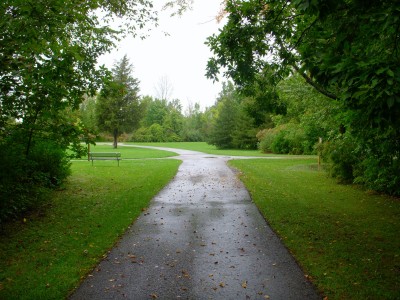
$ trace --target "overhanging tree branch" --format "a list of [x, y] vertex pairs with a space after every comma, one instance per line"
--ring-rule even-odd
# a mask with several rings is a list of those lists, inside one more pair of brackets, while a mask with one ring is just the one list
[[319, 18], [315, 18], [313, 22], [308, 26], [307, 27], [301, 34], [299, 38], [296, 42], [291, 49], [296, 49], [301, 42], [306, 33], [315, 25], [318, 19]]
[[[317, 91], [331, 99], [336, 100], [338, 97], [334, 94], [328, 91], [317, 83], [309, 76], [303, 72], [299, 68], [294, 61], [289, 61], [287, 57], [284, 59], [284, 63], [286, 60], [286, 64], [292, 66], [296, 72], [297, 72], [304, 78], [306, 82], [316, 89]], [[288, 55], [288, 56], [292, 54], [292, 52], [287, 50], [282, 40], [277, 36], [276, 35], [276, 40], [279, 45], [281, 48], [282, 53], [284, 53]]]
[[304, 78], [306, 82], [316, 89], [317, 91], [326, 96], [334, 100], [337, 100], [338, 96], [326, 90], [318, 84], [312, 80], [313, 79], [300, 70], [300, 68], [294, 64], [292, 64], [293, 68]]

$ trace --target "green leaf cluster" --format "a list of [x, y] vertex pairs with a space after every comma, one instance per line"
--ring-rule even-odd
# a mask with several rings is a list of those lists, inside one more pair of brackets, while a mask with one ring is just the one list
[[[358, 160], [347, 167], [356, 171], [351, 174], [351, 180], [364, 183], [371, 188], [394, 194], [400, 194], [400, 181], [396, 175], [394, 181], [391, 175], [400, 173], [399, 165], [400, 147], [400, 59], [399, 52], [400, 10], [397, 1], [378, 0], [365, 2], [354, 0], [317, 0], [313, 1], [303, 0], [290, 1], [270, 0], [263, 1], [253, 0], [226, 0], [225, 5], [227, 21], [220, 33], [209, 37], [207, 43], [214, 55], [208, 62], [207, 76], [217, 80], [219, 75], [219, 70], [224, 70], [224, 75], [233, 79], [242, 90], [253, 86], [259, 77], [266, 77], [276, 84], [291, 73], [297, 73], [318, 92], [339, 103], [341, 111], [336, 118], [341, 121], [341, 130], [331, 137], [331, 143], [340, 143], [344, 131], [355, 143], [355, 148], [348, 151], [358, 153]], [[331, 163], [335, 164], [335, 160], [329, 159]]]

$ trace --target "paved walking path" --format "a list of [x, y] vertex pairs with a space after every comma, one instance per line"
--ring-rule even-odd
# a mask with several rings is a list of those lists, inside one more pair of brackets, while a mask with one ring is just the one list
[[314, 299], [321, 299], [287, 250], [276, 235], [270, 229], [251, 200], [247, 191], [231, 169], [226, 164], [228, 157], [216, 156], [187, 150], [168, 149], [179, 154], [179, 159], [183, 161], [176, 176], [152, 201], [150, 206], [130, 228], [118, 244], [89, 276], [70, 299]]

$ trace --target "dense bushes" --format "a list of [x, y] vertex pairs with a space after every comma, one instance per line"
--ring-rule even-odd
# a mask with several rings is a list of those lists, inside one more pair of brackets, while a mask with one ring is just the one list
[[318, 93], [311, 87], [307, 85], [301, 77], [293, 75], [280, 82], [277, 87], [278, 95], [281, 105], [286, 107], [286, 114], [271, 115], [271, 119], [274, 127], [270, 129], [265, 129], [258, 134], [259, 144], [259, 148], [265, 152], [269, 152], [287, 154], [316, 154], [315, 148], [320, 139], [327, 141], [338, 130], [339, 126], [336, 116], [340, 111], [340, 107], [338, 103]]
[[355, 182], [364, 184], [374, 190], [387, 193], [398, 196], [400, 196], [400, 163], [398, 157], [392, 157], [382, 155], [384, 156], [374, 156], [366, 158], [360, 164], [363, 171], [355, 178]]
[[400, 195], [400, 163], [398, 157], [394, 155], [389, 155], [382, 152], [379, 156], [373, 153], [377, 150], [372, 151], [368, 145], [361, 146], [350, 133], [345, 133], [329, 140], [328, 142], [321, 144], [320, 149], [322, 156], [327, 168], [331, 175], [343, 183], [353, 183], [361, 184], [372, 190], [398, 196]]
[[7, 141], [3, 140], [0, 144], [0, 164], [2, 167], [0, 171], [0, 223], [7, 219], [13, 218], [17, 216], [22, 212], [27, 210], [38, 204], [47, 189], [59, 186], [64, 179], [70, 174], [69, 163], [64, 150], [54, 142], [48, 140], [37, 141], [34, 143], [28, 156], [26, 156], [24, 145], [11, 141]]
[[345, 134], [336, 137], [320, 145], [319, 149], [322, 157], [331, 176], [337, 178], [340, 182], [345, 183], [351, 183], [354, 179], [355, 175], [357, 172], [356, 168], [357, 164], [360, 159], [359, 155], [361, 154], [358, 150], [355, 142], [349, 134]]
[[160, 124], [154, 123], [149, 128], [143, 127], [140, 128], [134, 132], [131, 138], [131, 142], [177, 142], [182, 141], [182, 138], [176, 133], [163, 127]]
[[297, 124], [291, 123], [287, 123], [270, 129], [266, 129], [258, 133], [257, 137], [260, 139], [259, 148], [262, 152], [268, 153], [269, 152], [281, 154], [311, 154], [313, 149], [310, 147], [310, 143], [307, 138], [304, 129]]

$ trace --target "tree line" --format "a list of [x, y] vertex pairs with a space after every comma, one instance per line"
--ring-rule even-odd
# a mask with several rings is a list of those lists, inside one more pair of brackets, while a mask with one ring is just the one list
[[249, 96], [229, 81], [223, 83], [221, 91], [214, 105], [201, 112], [199, 103], [190, 106], [186, 112], [182, 114], [182, 106], [179, 99], [169, 100], [139, 95], [139, 80], [133, 77], [133, 68], [126, 55], [121, 60], [115, 63], [112, 74], [98, 94], [93, 97], [89, 97], [81, 104], [80, 117], [84, 125], [93, 133], [97, 133], [97, 140], [112, 139], [116, 148], [118, 140], [137, 142], [183, 142], [200, 141], [209, 143], [221, 149], [259, 149], [265, 152], [293, 154], [314, 154], [318, 151], [317, 146], [320, 140], [328, 140], [340, 126], [335, 118], [340, 110], [339, 106], [307, 85], [300, 76], [290, 76], [281, 81], [276, 87], [268, 86], [257, 87], [257, 91]]

